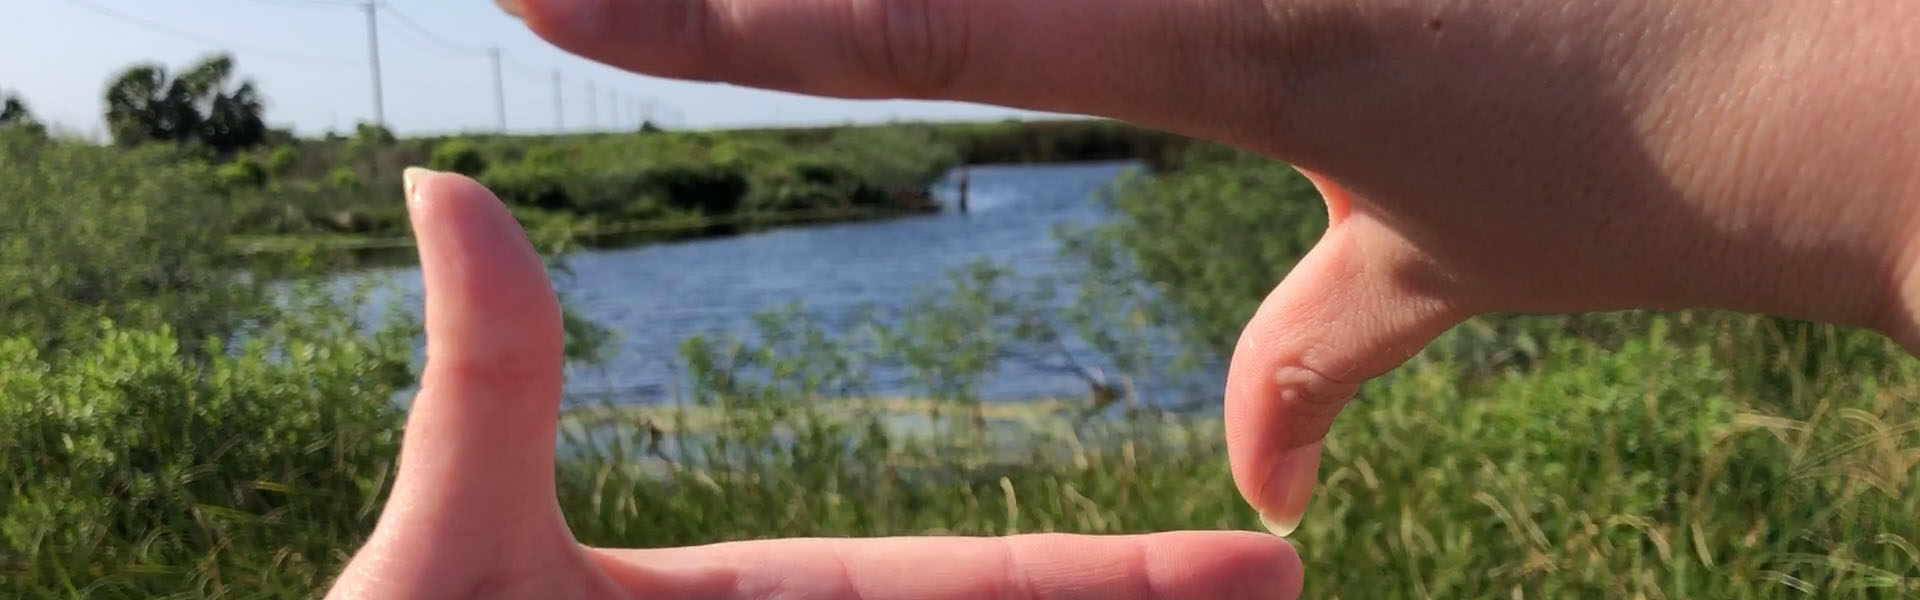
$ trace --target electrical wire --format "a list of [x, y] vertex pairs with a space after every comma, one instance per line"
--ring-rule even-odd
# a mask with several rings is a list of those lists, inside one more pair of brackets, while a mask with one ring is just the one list
[[244, 50], [255, 55], [291, 62], [337, 66], [362, 64], [362, 59], [349, 59], [311, 56], [281, 52], [269, 49], [229, 43], [165, 25], [116, 10], [89, 0], [66, 0], [70, 4], [151, 31], [217, 47]]
[[521, 62], [512, 54], [502, 50], [501, 56], [504, 64], [515, 72], [516, 76], [522, 77], [529, 81], [538, 80], [544, 82], [550, 80], [553, 71], [538, 69]]
[[[365, 59], [315, 56], [284, 52], [262, 47], [231, 43], [129, 14], [92, 0], [65, 0], [69, 4], [149, 31], [220, 48], [244, 51], [249, 55], [289, 62], [339, 67], [363, 65]], [[452, 41], [433, 32], [390, 2], [369, 0], [249, 0], [262, 4], [290, 8], [314, 9], [365, 8], [370, 5], [390, 17], [413, 37], [438, 47], [442, 54], [467, 58], [486, 56], [492, 49], [472, 46]], [[532, 67], [502, 50], [500, 56], [504, 64], [514, 76], [529, 81], [549, 82], [554, 71]], [[676, 108], [654, 99], [646, 99], [641, 102], [656, 119], [667, 117], [677, 121], [683, 118]], [[622, 109], [617, 102], [607, 107], [610, 117], [618, 121], [620, 112], [632, 112], [632, 108]], [[632, 97], [614, 90], [602, 90], [626, 99]], [[568, 81], [583, 81], [576, 77], [565, 75]]]
[[454, 54], [470, 57], [475, 56], [483, 56], [487, 54], [487, 49], [477, 48], [454, 42], [436, 34], [412, 19], [391, 3], [384, 3], [380, 5], [380, 10], [391, 17], [405, 29], [416, 36], [450, 51]]
[[349, 8], [360, 9], [365, 7], [364, 3], [351, 0], [250, 0], [258, 3], [276, 6], [309, 9], [326, 9]]

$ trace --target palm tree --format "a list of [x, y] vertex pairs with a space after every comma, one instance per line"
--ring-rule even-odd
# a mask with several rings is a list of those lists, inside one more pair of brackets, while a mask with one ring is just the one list
[[32, 118], [24, 102], [16, 95], [6, 94], [0, 96], [0, 125], [12, 124], [18, 122], [30, 122]]
[[225, 154], [258, 144], [265, 139], [264, 104], [251, 82], [242, 81], [230, 90], [235, 68], [233, 58], [219, 53], [205, 59], [171, 79], [162, 66], [150, 64], [137, 65], [122, 72], [107, 89], [108, 123], [116, 141], [127, 146], [151, 141], [198, 142], [217, 153]]

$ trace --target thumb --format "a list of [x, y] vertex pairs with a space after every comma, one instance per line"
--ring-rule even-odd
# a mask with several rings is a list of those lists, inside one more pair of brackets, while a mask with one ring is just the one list
[[1298, 526], [1314, 488], [1322, 441], [1337, 414], [1365, 381], [1397, 367], [1445, 330], [1461, 321], [1464, 315], [1442, 299], [1446, 277], [1424, 260], [1414, 245], [1371, 216], [1344, 189], [1321, 176], [1307, 174], [1328, 202], [1331, 226], [1325, 235], [1262, 304], [1239, 339], [1229, 370], [1225, 400], [1226, 438], [1233, 475], [1238, 489], [1277, 535], [1288, 535]]
[[554, 491], [554, 453], [563, 364], [563, 337], [559, 305], [543, 264], [514, 218], [490, 192], [469, 178], [418, 169], [407, 170], [409, 210], [418, 243], [425, 293], [427, 361], [419, 392], [409, 414], [392, 501], [410, 518], [440, 519], [443, 526], [500, 532], [520, 524], [543, 529], [561, 523]]

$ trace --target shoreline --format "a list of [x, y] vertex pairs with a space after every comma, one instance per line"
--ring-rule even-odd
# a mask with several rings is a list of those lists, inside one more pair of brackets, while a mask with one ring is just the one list
[[[768, 228], [861, 222], [940, 213], [945, 209], [936, 204], [924, 207], [888, 209], [850, 207], [733, 215], [677, 220], [654, 220], [600, 225], [573, 229], [569, 234], [584, 246], [595, 248], [614, 248], [655, 241], [723, 237]], [[347, 234], [240, 236], [235, 252], [242, 256], [282, 254], [306, 251], [335, 252], [362, 255], [413, 249], [417, 244], [412, 236], [376, 237]]]

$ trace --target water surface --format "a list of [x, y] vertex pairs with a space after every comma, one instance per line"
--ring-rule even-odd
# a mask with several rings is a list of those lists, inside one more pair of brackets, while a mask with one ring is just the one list
[[[934, 190], [948, 211], [876, 221], [784, 228], [732, 236], [583, 251], [569, 258], [574, 275], [555, 284], [582, 314], [619, 333], [619, 347], [606, 366], [574, 370], [569, 376], [569, 396], [619, 402], [654, 402], [671, 398], [678, 376], [674, 367], [677, 346], [691, 335], [747, 334], [753, 314], [799, 301], [810, 311], [832, 317], [869, 305], [883, 313], [908, 306], [917, 291], [939, 288], [951, 271], [982, 259], [1004, 264], [1023, 277], [1046, 277], [1070, 268], [1051, 232], [1057, 225], [1088, 226], [1110, 217], [1094, 196], [1137, 165], [1128, 161], [1036, 166], [976, 166], [968, 169], [970, 210], [964, 213], [954, 209], [956, 175], [951, 175]], [[983, 396], [998, 400], [1084, 395], [1088, 388], [1082, 378], [1046, 367], [1011, 363], [984, 381]], [[417, 266], [375, 270], [417, 305], [420, 282]], [[870, 394], [911, 395], [903, 374], [881, 372]], [[1081, 362], [1098, 359], [1071, 339], [1067, 345]]]

